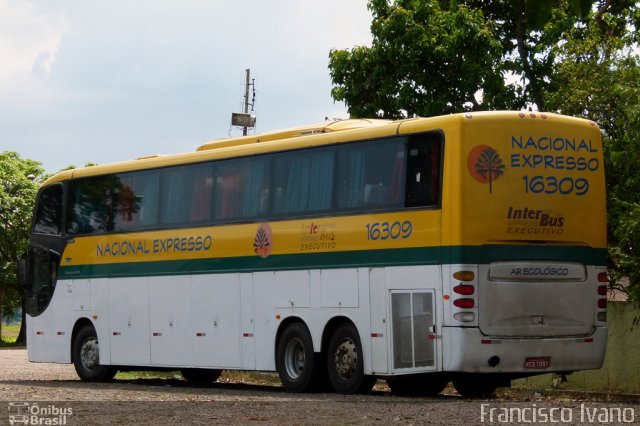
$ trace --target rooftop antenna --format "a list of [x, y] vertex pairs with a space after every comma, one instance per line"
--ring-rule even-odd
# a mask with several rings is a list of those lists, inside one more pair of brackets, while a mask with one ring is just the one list
[[[243, 102], [243, 113], [232, 113], [232, 126], [243, 127], [243, 136], [246, 136], [248, 128], [254, 128], [255, 126], [256, 119], [255, 115], [249, 113], [249, 106], [251, 106], [251, 112], [254, 112], [255, 96], [255, 79], [251, 79], [250, 74], [250, 68], [245, 70], [246, 75], [245, 84], [245, 92]], [[252, 88], [252, 98], [250, 103], [249, 101], [249, 93], [250, 85]]]

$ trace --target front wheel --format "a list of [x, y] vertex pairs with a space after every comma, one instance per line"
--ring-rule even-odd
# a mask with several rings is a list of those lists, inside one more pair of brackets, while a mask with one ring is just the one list
[[331, 338], [328, 348], [327, 357], [328, 374], [330, 382], [336, 392], [343, 394], [369, 393], [376, 381], [375, 376], [368, 376], [364, 374], [362, 347], [358, 332], [355, 326], [350, 323], [345, 323], [338, 327]]
[[112, 380], [118, 370], [110, 366], [100, 364], [99, 351], [99, 346], [96, 332], [93, 326], [87, 325], [80, 330], [75, 337], [73, 342], [72, 351], [74, 366], [77, 373], [81, 380], [91, 382], [100, 382]]

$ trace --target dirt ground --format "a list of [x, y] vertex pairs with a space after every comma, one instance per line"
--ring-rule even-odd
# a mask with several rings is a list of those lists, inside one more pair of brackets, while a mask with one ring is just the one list
[[[593, 424], [640, 424], [640, 399], [633, 396], [622, 396], [536, 392], [532, 391], [499, 391], [497, 398], [489, 400], [465, 400], [449, 389], [437, 398], [397, 397], [380, 386], [371, 395], [347, 396], [335, 394], [291, 394], [276, 386], [235, 383], [218, 383], [206, 388], [190, 387], [178, 377], [165, 379], [116, 380], [110, 383], [90, 384], [79, 381], [72, 365], [28, 363], [25, 349], [0, 349], [0, 424], [31, 424], [90, 425], [94, 424], [115, 425], [139, 424], [156, 426], [190, 424], [255, 425], [418, 425], [426, 424], [465, 425], [536, 423]], [[534, 412], [538, 417], [531, 423]]]

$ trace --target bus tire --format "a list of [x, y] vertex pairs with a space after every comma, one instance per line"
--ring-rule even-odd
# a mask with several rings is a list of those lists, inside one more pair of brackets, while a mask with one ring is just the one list
[[181, 373], [183, 377], [190, 385], [195, 386], [206, 386], [211, 384], [217, 381], [221, 374], [223, 370], [215, 369], [190, 368], [186, 369], [182, 369]]
[[445, 389], [448, 383], [448, 379], [444, 376], [437, 374], [418, 374], [414, 375], [408, 375], [389, 377], [386, 381], [393, 394], [411, 396], [436, 396]]
[[72, 351], [73, 361], [76, 372], [81, 380], [91, 382], [100, 382], [111, 381], [117, 372], [117, 369], [108, 365], [101, 365], [99, 361], [99, 346], [96, 331], [92, 325], [85, 325], [75, 336], [72, 347]]
[[276, 366], [280, 380], [287, 391], [297, 393], [313, 391], [321, 382], [319, 377], [317, 364], [318, 358], [314, 352], [312, 339], [307, 327], [302, 323], [296, 322], [287, 326], [278, 341], [276, 352]]
[[376, 381], [375, 376], [368, 376], [364, 374], [364, 369], [361, 343], [357, 329], [352, 323], [344, 323], [338, 327], [332, 336], [328, 345], [327, 358], [328, 375], [331, 384], [335, 391], [341, 394], [351, 394], [366, 393], [370, 392]]
[[472, 399], [485, 399], [492, 398], [498, 386], [494, 381], [481, 375], [474, 375], [466, 376], [467, 375], [453, 379], [453, 384], [456, 390], [463, 398]]

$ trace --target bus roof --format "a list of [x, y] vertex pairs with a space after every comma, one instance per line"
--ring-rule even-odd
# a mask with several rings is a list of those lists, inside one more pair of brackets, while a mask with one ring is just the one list
[[[200, 146], [193, 152], [169, 155], [154, 154], [142, 156], [134, 160], [79, 168], [62, 171], [44, 182], [43, 186], [59, 182], [78, 178], [131, 171], [150, 169], [175, 165], [195, 163], [214, 159], [248, 155], [259, 152], [267, 152], [288, 147], [293, 148], [299, 148], [335, 142], [340, 142], [339, 138], [329, 136], [348, 131], [361, 131], [360, 137], [374, 137], [380, 134], [373, 128], [387, 127], [388, 131], [382, 131], [382, 134], [394, 134], [400, 121], [377, 119], [349, 119], [345, 120], [336, 120], [254, 135], [214, 140]], [[255, 146], [259, 143], [265, 143], [261, 149], [256, 150]]]
[[313, 135], [332, 132], [372, 127], [385, 125], [393, 122], [391, 120], [373, 119], [350, 119], [346, 120], [338, 120], [328, 121], [321, 123], [280, 130], [254, 135], [235, 138], [226, 138], [214, 140], [198, 147], [196, 151], [202, 151], [227, 147], [237, 146], [270, 141], [289, 139], [296, 137]]
[[[480, 112], [456, 114], [426, 118], [414, 118], [401, 120], [359, 119], [336, 120], [248, 136], [214, 140], [197, 147], [197, 151], [170, 155], [146, 155], [134, 160], [66, 170], [55, 175], [43, 183], [44, 186], [58, 182], [79, 178], [195, 163], [217, 159], [230, 158], [281, 150], [309, 147], [358, 139], [369, 139], [419, 131], [426, 126], [436, 127], [453, 124], [466, 118], [485, 119], [511, 119], [522, 118], [523, 112], [501, 111], [499, 112]], [[546, 118], [576, 120], [554, 114], [546, 114], [538, 113]]]

